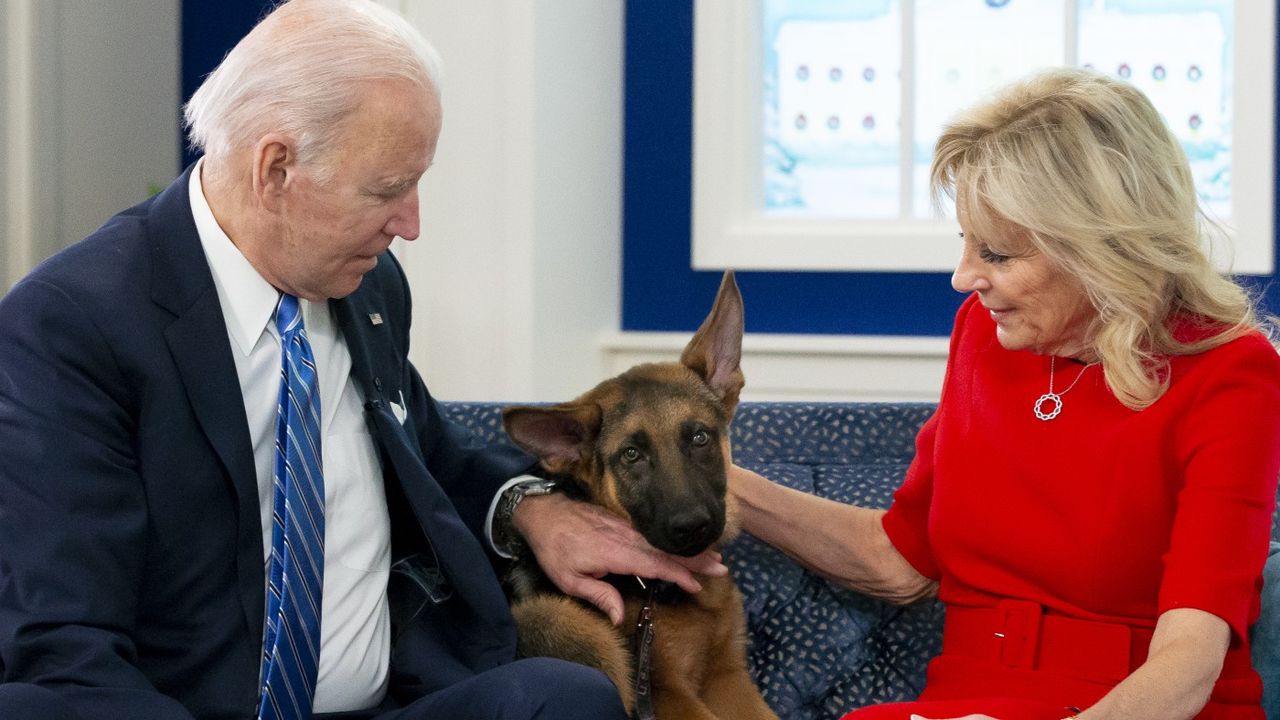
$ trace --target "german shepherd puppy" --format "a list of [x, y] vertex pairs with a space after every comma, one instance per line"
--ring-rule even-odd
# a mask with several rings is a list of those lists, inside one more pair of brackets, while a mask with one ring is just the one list
[[[656, 549], [688, 557], [710, 548], [718, 549], [736, 534], [735, 511], [726, 499], [726, 469], [731, 461], [728, 430], [745, 379], [739, 367], [744, 307], [731, 270], [724, 275], [713, 309], [685, 349], [679, 362], [642, 364], [602, 383], [573, 401], [553, 406], [508, 408], [504, 414], [504, 426], [514, 442], [539, 458], [544, 469], [558, 477], [566, 494], [596, 504], [631, 523]], [[704, 590], [692, 595], [679, 591], [659, 593], [652, 612], [654, 633], [651, 657], [652, 706], [657, 720], [777, 720], [752, 682], [746, 666], [744, 617], [740, 592], [728, 577], [699, 577]], [[626, 622], [617, 628], [596, 608], [558, 592], [531, 557], [523, 557], [508, 575], [522, 656], [553, 656], [599, 668], [615, 682], [629, 714], [645, 687], [636, 688], [631, 635], [648, 594], [634, 577], [610, 577], [626, 601]]]

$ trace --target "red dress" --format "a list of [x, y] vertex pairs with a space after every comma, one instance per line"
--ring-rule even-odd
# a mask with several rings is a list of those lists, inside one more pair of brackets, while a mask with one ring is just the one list
[[[1124, 407], [1106, 387], [1100, 365], [1089, 367], [1063, 399], [1061, 415], [1045, 422], [1032, 412], [1036, 398], [1048, 390], [1050, 357], [1003, 349], [996, 340], [995, 324], [973, 296], [958, 313], [939, 409], [918, 434], [916, 456], [883, 524], [893, 544], [920, 573], [939, 581], [939, 597], [948, 607], [943, 653], [931, 662], [920, 702], [868, 707], [845, 716], [853, 719], [908, 718], [912, 712], [939, 719], [980, 712], [1005, 720], [1056, 720], [1095, 703], [1143, 660], [1158, 615], [1173, 608], [1198, 608], [1224, 619], [1233, 632], [1222, 678], [1200, 718], [1261, 720], [1261, 684], [1250, 664], [1247, 628], [1256, 618], [1280, 467], [1280, 357], [1261, 334], [1252, 334], [1198, 355], [1172, 358], [1170, 389], [1154, 404], [1140, 413]], [[1082, 364], [1057, 359], [1054, 387], [1060, 394], [1081, 372]], [[1175, 333], [1197, 332], [1186, 322]]]

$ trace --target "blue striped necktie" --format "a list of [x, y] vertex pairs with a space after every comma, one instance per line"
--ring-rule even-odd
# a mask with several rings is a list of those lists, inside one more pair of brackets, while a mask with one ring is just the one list
[[322, 474], [320, 426], [321, 411], [316, 367], [296, 296], [282, 294], [274, 316], [283, 348], [278, 410], [272, 520], [272, 544], [270, 557], [259, 720], [310, 720], [319, 660], [324, 536], [324, 484]]

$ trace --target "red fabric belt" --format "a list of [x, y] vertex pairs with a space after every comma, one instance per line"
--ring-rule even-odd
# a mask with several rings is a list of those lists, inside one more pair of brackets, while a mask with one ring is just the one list
[[1084, 620], [1045, 612], [1040, 604], [1028, 601], [1006, 599], [998, 602], [994, 608], [947, 607], [943, 639], [943, 653], [993, 661], [1011, 668], [1059, 673], [1082, 679], [1115, 683], [1125, 678], [1146, 660], [1153, 631], [1122, 624]]

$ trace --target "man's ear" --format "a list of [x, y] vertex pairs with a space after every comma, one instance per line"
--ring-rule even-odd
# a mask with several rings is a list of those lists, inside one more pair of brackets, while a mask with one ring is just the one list
[[297, 155], [294, 140], [288, 136], [278, 133], [270, 133], [260, 138], [253, 148], [252, 167], [252, 187], [255, 198], [262, 207], [272, 211], [278, 210], [283, 196], [291, 187], [296, 178], [297, 168]]
[[520, 406], [508, 408], [503, 413], [504, 426], [507, 433], [518, 446], [537, 457], [544, 468], [553, 473], [566, 473], [571, 467], [590, 456], [602, 419], [600, 408], [594, 403], [569, 403], [553, 406]]
[[742, 298], [736, 283], [733, 270], [725, 272], [712, 309], [681, 355], [681, 363], [698, 374], [721, 399], [725, 407], [732, 413], [744, 383], [744, 377], [740, 367], [742, 337], [744, 329], [744, 311]]

